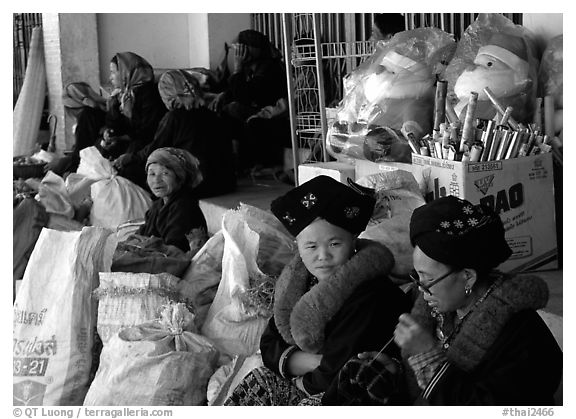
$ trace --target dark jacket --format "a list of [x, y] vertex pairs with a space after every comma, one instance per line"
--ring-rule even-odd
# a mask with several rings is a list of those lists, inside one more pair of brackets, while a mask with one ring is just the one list
[[159, 237], [163, 240], [165, 244], [176, 246], [186, 252], [190, 249], [186, 234], [193, 229], [200, 228], [207, 229], [206, 220], [199, 206], [196, 196], [185, 187], [173, 194], [165, 205], [162, 199], [155, 200], [145, 215], [145, 224], [139, 228], [138, 233], [142, 235]]
[[[175, 109], [166, 113], [160, 122], [153, 140], [143, 148], [134, 154], [132, 160], [129, 164], [131, 168], [130, 173], [144, 174], [147, 157], [155, 150], [162, 147], [173, 147], [187, 150], [199, 160], [204, 181], [195, 189], [196, 196], [200, 198], [222, 194], [234, 191], [236, 184], [235, 171], [231, 138], [227, 134], [220, 119], [216, 113], [204, 108], [190, 110], [180, 109]], [[127, 175], [129, 179], [139, 184], [146, 180], [139, 176], [135, 179]], [[125, 172], [121, 171], [120, 175], [125, 176]]]
[[[335, 313], [325, 325], [323, 332], [324, 338], [318, 351], [323, 357], [319, 367], [303, 376], [303, 384], [308, 394], [315, 394], [325, 391], [330, 383], [347, 360], [362, 351], [378, 351], [391, 338], [399, 315], [410, 310], [409, 301], [405, 294], [387, 278], [386, 272], [381, 269], [390, 251], [373, 248], [361, 250], [326, 282], [336, 284], [341, 280], [348, 283], [355, 282], [349, 276], [353, 271], [357, 276], [367, 278], [358, 284], [347, 298], [335, 308]], [[286, 375], [283, 356], [295, 343], [285, 341], [273, 316], [261, 339], [260, 347], [264, 365], [279, 374]], [[295, 278], [302, 274], [303, 262], [301, 266], [294, 262], [287, 266], [282, 275], [288, 272]], [[291, 324], [293, 336], [303, 336], [307, 325], [300, 325], [294, 318]], [[324, 295], [328, 299], [332, 297], [318, 288], [320, 299]], [[314, 314], [311, 318], [303, 317], [309, 323], [315, 323]], [[301, 310], [301, 305], [297, 304], [294, 310]], [[392, 348], [391, 356], [397, 356]], [[320, 283], [314, 287], [324, 285]], [[325, 311], [320, 316], [326, 315]]]
[[115, 136], [126, 135], [130, 137], [129, 143], [119, 145], [117, 149], [111, 150], [111, 154], [114, 158], [126, 152], [135, 153], [152, 141], [156, 132], [159, 122], [167, 111], [158, 91], [157, 85], [153, 82], [151, 82], [134, 89], [134, 105], [131, 118], [124, 116], [119, 109], [120, 105], [117, 98], [111, 98], [108, 111], [106, 117], [106, 127], [113, 129]]
[[[552, 334], [535, 310], [545, 307], [548, 296], [547, 285], [538, 277], [525, 275], [505, 280], [469, 317], [447, 351], [448, 362], [436, 374], [424, 391], [418, 390], [415, 404], [442, 405], [553, 405], [553, 396], [562, 378], [562, 352]], [[412, 313], [421, 319], [421, 324], [427, 324], [426, 306], [422, 299], [416, 302]]]

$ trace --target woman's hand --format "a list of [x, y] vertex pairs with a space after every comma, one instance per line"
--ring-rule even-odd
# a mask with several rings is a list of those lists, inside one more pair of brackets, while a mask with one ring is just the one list
[[133, 161], [133, 155], [129, 153], [121, 154], [118, 158], [113, 161], [113, 167], [117, 170], [119, 171], [129, 164]]
[[214, 112], [218, 112], [221, 110], [224, 100], [224, 92], [222, 92], [215, 95], [212, 100], [208, 105], [208, 109]]
[[236, 43], [232, 45], [234, 52], [234, 72], [240, 72], [244, 64], [248, 60], [249, 52], [247, 46], [243, 44]]
[[315, 369], [319, 366], [322, 359], [322, 355], [318, 354], [313, 354], [298, 350], [293, 353], [289, 358], [287, 362], [287, 369], [289, 374], [293, 376], [300, 376], [305, 374]]
[[406, 313], [399, 316], [399, 320], [394, 333], [396, 344], [406, 352], [409, 356], [430, 351], [436, 346], [436, 341], [432, 334], [424, 329], [408, 314]]

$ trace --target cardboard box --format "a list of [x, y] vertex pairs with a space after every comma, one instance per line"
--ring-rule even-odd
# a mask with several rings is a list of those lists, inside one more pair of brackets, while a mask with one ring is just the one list
[[438, 159], [412, 154], [412, 173], [421, 185], [426, 185], [427, 192], [425, 197], [427, 202], [442, 196], [453, 195], [467, 200], [475, 204], [479, 203], [492, 207], [501, 216], [506, 232], [506, 238], [513, 252], [512, 257], [498, 268], [505, 272], [516, 272], [532, 270], [546, 270], [558, 268], [558, 252], [556, 232], [552, 157], [551, 153], [505, 160], [482, 162], [461, 162]]
[[347, 179], [350, 178], [355, 181], [355, 167], [352, 165], [347, 163], [336, 161], [331, 162], [318, 162], [298, 165], [298, 183], [299, 185], [319, 175], [325, 175], [333, 178], [347, 185]]

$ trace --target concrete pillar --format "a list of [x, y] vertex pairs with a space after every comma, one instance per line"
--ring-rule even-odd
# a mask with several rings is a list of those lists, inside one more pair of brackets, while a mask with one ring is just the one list
[[74, 143], [74, 137], [72, 131], [74, 119], [65, 114], [62, 99], [63, 88], [70, 82], [85, 81], [98, 91], [100, 85], [99, 69], [98, 40], [95, 14], [82, 14], [78, 13], [70, 14], [43, 13], [43, 26], [48, 92], [49, 107], [50, 113], [57, 117], [56, 144], [56, 151], [61, 152], [71, 149]]

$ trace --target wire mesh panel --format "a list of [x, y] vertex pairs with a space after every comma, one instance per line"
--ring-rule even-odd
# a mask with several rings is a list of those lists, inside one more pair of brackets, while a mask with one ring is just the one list
[[13, 105], [15, 105], [23, 84], [28, 59], [29, 49], [33, 27], [42, 27], [42, 15], [39, 13], [14, 13], [13, 16]]

